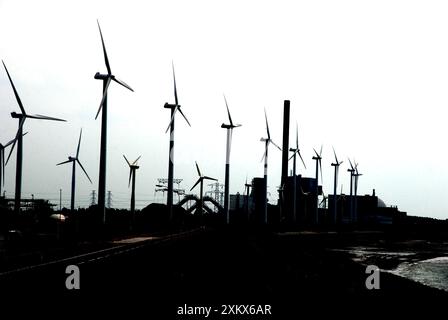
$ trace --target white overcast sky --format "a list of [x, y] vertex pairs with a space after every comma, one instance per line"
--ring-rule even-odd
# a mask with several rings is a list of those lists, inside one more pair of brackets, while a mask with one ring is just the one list
[[[75, 152], [80, 127], [84, 130], [80, 158], [93, 181], [91, 185], [78, 169], [77, 182], [77, 206], [88, 206], [90, 193], [98, 184], [100, 122], [94, 119], [101, 97], [102, 83], [92, 77], [97, 71], [106, 72], [96, 20], [100, 21], [113, 73], [133, 87], [135, 94], [112, 82], [109, 92], [109, 117], [107, 190], [112, 190], [114, 207], [127, 207], [129, 203], [128, 170], [122, 154], [132, 159], [142, 155], [137, 176], [137, 206], [141, 207], [154, 200], [162, 200], [162, 194], [153, 194], [157, 178], [167, 176], [169, 135], [165, 134], [170, 112], [162, 104], [174, 101], [171, 67], [171, 60], [175, 63], [180, 105], [192, 124], [190, 129], [180, 116], [176, 122], [175, 176], [184, 179], [181, 186], [188, 190], [197, 179], [194, 161], [198, 162], [204, 174], [224, 180], [225, 148], [226, 132], [219, 126], [227, 119], [222, 93], [226, 94], [234, 121], [244, 125], [235, 130], [231, 158], [231, 193], [243, 192], [246, 177], [263, 176], [263, 165], [260, 161], [265, 147], [259, 140], [265, 133], [263, 107], [267, 109], [272, 138], [281, 146], [283, 99], [291, 99], [291, 141], [295, 140], [295, 121], [299, 124], [300, 146], [308, 168], [299, 167], [299, 172], [307, 176], [314, 176], [313, 148], [323, 147], [324, 193], [332, 193], [333, 169], [330, 164], [333, 160], [332, 145], [344, 162], [339, 180], [346, 194], [349, 189], [348, 156], [357, 160], [362, 176], [359, 183], [359, 194], [370, 194], [374, 188], [387, 205], [395, 205], [412, 215], [448, 218], [448, 166], [446, 112], [448, 101], [448, 3], [444, 1], [148, 1], [48, 1], [0, 0], [0, 58], [5, 60], [27, 111], [67, 119], [68, 123], [28, 120], [24, 129], [30, 132], [24, 139], [23, 197], [35, 196], [57, 200], [62, 188], [64, 204], [69, 204], [71, 170], [69, 166], [54, 166]], [[9, 114], [19, 109], [3, 68], [0, 72], [0, 139], [4, 143], [14, 136], [18, 124]], [[269, 160], [269, 190], [274, 202], [280, 178], [281, 153], [271, 148]], [[15, 154], [6, 169], [6, 194], [14, 196]]]

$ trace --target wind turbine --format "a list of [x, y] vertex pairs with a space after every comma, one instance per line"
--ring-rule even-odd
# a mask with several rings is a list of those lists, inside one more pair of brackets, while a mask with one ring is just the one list
[[350, 168], [346, 170], [349, 172], [350, 172], [350, 218], [352, 222], [354, 222], [353, 207], [353, 180], [355, 169], [353, 166], [353, 165], [349, 158]]
[[229, 224], [229, 184], [230, 158], [230, 154], [232, 138], [233, 128], [240, 127], [242, 124], [233, 124], [226, 98], [225, 99], [225, 95], [224, 98], [228, 114], [229, 124], [222, 124], [220, 128], [225, 128], [227, 131], [226, 155], [225, 174], [225, 182], [224, 205], [224, 209], [226, 217], [226, 223]]
[[107, 74], [96, 73], [94, 77], [95, 79], [103, 81], [103, 95], [95, 119], [97, 119], [100, 112], [102, 110], [101, 129], [100, 161], [99, 171], [98, 192], [98, 209], [102, 216], [102, 221], [104, 225], [106, 219], [105, 210], [106, 184], [106, 171], [107, 149], [107, 94], [109, 86], [112, 80], [132, 91], [135, 91], [130, 86], [117, 78], [112, 73], [107, 54], [99, 22], [97, 21], [101, 39], [105, 63], [107, 70]]
[[[5, 177], [5, 156], [4, 152], [7, 147], [11, 145], [15, 142], [16, 138], [15, 138], [13, 139], [4, 145], [0, 143], [0, 196], [2, 193], [1, 189], [3, 185], [4, 187]], [[27, 133], [23, 134], [26, 135], [26, 134]]]
[[132, 221], [134, 221], [135, 209], [135, 188], [136, 170], [140, 168], [137, 164], [138, 160], [142, 157], [140, 156], [131, 164], [125, 156], [124, 154], [123, 156], [127, 163], [130, 169], [129, 179], [128, 186], [130, 186], [132, 180], [131, 198], [131, 202], [130, 206]]
[[337, 194], [337, 189], [338, 177], [339, 167], [343, 162], [344, 161], [339, 162], [337, 158], [335, 150], [334, 151], [334, 147], [333, 150], [335, 158], [335, 162], [330, 164], [332, 165], [330, 166], [334, 166], [335, 170], [334, 177], [334, 186], [333, 205], [333, 212], [334, 222], [336, 225], [337, 221]]
[[297, 220], [297, 208], [296, 210], [297, 203], [296, 205], [297, 194], [296, 187], [297, 189], [296, 174], [296, 156], [297, 154], [300, 158], [306, 170], [306, 166], [300, 152], [298, 141], [298, 126], [296, 122], [296, 148], [290, 148], [289, 151], [293, 152], [293, 153], [289, 160], [293, 159], [293, 214], [294, 224]]
[[271, 143], [281, 151], [282, 151], [280, 147], [271, 139], [270, 134], [267, 117], [266, 111], [264, 108], [265, 118], [266, 124], [267, 138], [262, 138], [259, 140], [265, 143], [265, 152], [262, 158], [262, 162], [264, 158], [264, 190], [263, 195], [264, 193], [265, 198], [263, 202], [264, 224], [267, 224], [267, 195], [268, 165], [268, 148], [270, 143]]
[[76, 169], [76, 162], [80, 166], [83, 171], [90, 182], [91, 183], [92, 183], [91, 179], [82, 165], [79, 159], [79, 155], [81, 140], [82, 134], [82, 130], [81, 128], [76, 154], [76, 156], [74, 157], [69, 156], [67, 161], [62, 162], [57, 164], [57, 166], [68, 163], [72, 162], [72, 172], [71, 193], [71, 207], [70, 207], [72, 212], [74, 211], [75, 199], [75, 191]]
[[320, 166], [321, 180], [323, 186], [322, 166], [321, 164], [322, 156], [321, 158], [322, 152], [322, 146], [321, 146], [319, 154], [313, 147], [315, 154], [316, 155], [311, 158], [316, 161], [316, 187], [315, 191], [316, 195], [316, 202], [315, 217], [315, 221], [317, 225], [319, 223], [318, 210], [319, 203], [318, 202], [318, 184], [319, 168]]
[[203, 209], [203, 181], [205, 180], [209, 180], [218, 181], [217, 179], [202, 175], [198, 165], [195, 161], [197, 170], [199, 176], [198, 180], [196, 182], [190, 190], [191, 192], [200, 182], [200, 205], [198, 213], [202, 215]]
[[357, 205], [357, 196], [358, 180], [359, 176], [361, 176], [363, 175], [358, 172], [358, 163], [355, 162], [355, 167], [354, 165], [355, 172], [353, 176], [354, 176], [354, 198], [355, 196], [354, 203], [354, 222], [357, 222], [358, 218]]
[[11, 112], [11, 117], [19, 120], [19, 124], [16, 136], [14, 140], [9, 154], [6, 162], [7, 164], [17, 142], [16, 172], [15, 193], [15, 211], [17, 214], [20, 210], [21, 200], [22, 169], [23, 159], [23, 126], [27, 118], [43, 120], [62, 121], [66, 121], [66, 120], [50, 117], [42, 115], [30, 115], [26, 113], [23, 105], [6, 66], [3, 60], [2, 61], [3, 65], [5, 69], [21, 112], [22, 113]]
[[173, 192], [174, 170], [174, 135], [175, 115], [178, 110], [189, 126], [191, 126], [188, 120], [184, 114], [181, 109], [181, 105], [178, 104], [178, 100], [176, 82], [174, 66], [172, 62], [172, 66], [174, 85], [174, 90], [175, 104], [165, 103], [164, 108], [171, 109], [171, 119], [165, 133], [170, 129], [169, 159], [168, 174], [168, 182], [167, 189], [168, 187], [167, 204], [170, 221], [172, 220], [172, 216], [173, 198]]

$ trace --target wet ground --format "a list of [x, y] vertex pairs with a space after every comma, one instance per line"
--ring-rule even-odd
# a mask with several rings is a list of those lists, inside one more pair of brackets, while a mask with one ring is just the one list
[[[10, 298], [18, 296], [24, 299], [35, 297], [63, 304], [75, 304], [80, 311], [88, 307], [92, 310], [104, 308], [108, 311], [116, 310], [143, 311], [147, 315], [162, 315], [159, 319], [171, 318], [178, 319], [176, 311], [179, 306], [189, 305], [218, 307], [231, 304], [258, 305], [272, 305], [273, 318], [290, 319], [296, 318], [304, 312], [311, 312], [316, 316], [329, 313], [342, 315], [362, 309], [368, 310], [369, 314], [395, 311], [403, 313], [424, 306], [424, 300], [436, 305], [440, 301], [448, 301], [448, 293], [431, 288], [386, 272], [381, 272], [380, 290], [367, 290], [365, 283], [367, 276], [365, 266], [345, 251], [349, 244], [356, 246], [381, 243], [383, 236], [378, 233], [351, 233], [343, 234], [331, 232], [281, 233], [259, 230], [222, 229], [218, 230], [205, 230], [186, 237], [160, 242], [147, 241], [137, 249], [88, 260], [67, 261], [0, 277], [0, 284], [4, 292], [8, 292]], [[77, 264], [80, 271], [80, 290], [70, 290], [65, 287], [66, 276], [65, 269], [69, 262]], [[241, 316], [231, 319], [247, 319]], [[379, 263], [378, 259], [369, 261]], [[104, 305], [98, 301], [107, 301]]]

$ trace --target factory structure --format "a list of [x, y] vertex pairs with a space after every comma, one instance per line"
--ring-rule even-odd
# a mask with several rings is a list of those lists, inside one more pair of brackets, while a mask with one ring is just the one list
[[[366, 225], [373, 224], [390, 225], [398, 222], [406, 216], [406, 212], [400, 212], [396, 206], [387, 206], [376, 194], [375, 189], [369, 195], [357, 195], [355, 191], [348, 194], [331, 194], [325, 195], [319, 182], [318, 169], [315, 178], [305, 177], [295, 174], [288, 176], [288, 151], [294, 151], [299, 149], [289, 149], [289, 122], [290, 102], [286, 99], [284, 105], [282, 160], [282, 169], [281, 186], [278, 191], [279, 198], [276, 204], [268, 204], [264, 177], [256, 177], [251, 180], [251, 193], [230, 195], [230, 209], [233, 213], [234, 221], [248, 221], [255, 224], [264, 224], [264, 208], [267, 202], [268, 212], [268, 224], [276, 224], [280, 223], [293, 226], [338, 225], [347, 225], [351, 224]], [[353, 170], [352, 177], [356, 190], [359, 174], [351, 164]]]

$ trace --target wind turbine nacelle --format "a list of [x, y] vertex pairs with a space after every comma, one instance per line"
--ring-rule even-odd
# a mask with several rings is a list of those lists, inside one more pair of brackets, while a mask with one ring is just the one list
[[21, 118], [24, 116], [21, 114], [19, 114], [15, 112], [11, 112], [11, 117], [14, 118]]
[[106, 80], [108, 77], [108, 75], [102, 74], [99, 72], [97, 72], [94, 76], [95, 79], [102, 80]]
[[[176, 105], [175, 104], [165, 103], [164, 108], [170, 108], [171, 109], [176, 107]], [[177, 106], [180, 107], [180, 105]]]

